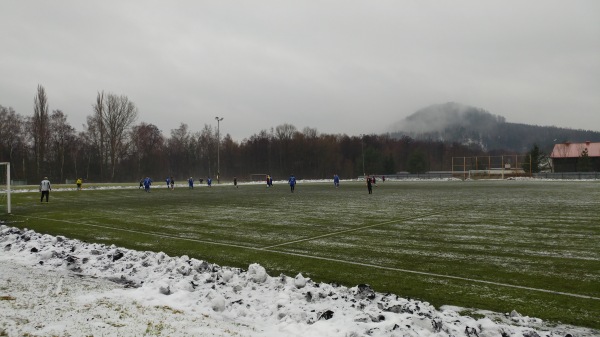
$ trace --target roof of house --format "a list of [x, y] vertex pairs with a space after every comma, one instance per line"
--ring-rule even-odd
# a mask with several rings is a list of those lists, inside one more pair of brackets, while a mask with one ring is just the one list
[[589, 157], [600, 157], [600, 143], [587, 142], [581, 143], [568, 143], [555, 144], [552, 152], [550, 156], [552, 158], [571, 158], [580, 157], [583, 150], [587, 148]]

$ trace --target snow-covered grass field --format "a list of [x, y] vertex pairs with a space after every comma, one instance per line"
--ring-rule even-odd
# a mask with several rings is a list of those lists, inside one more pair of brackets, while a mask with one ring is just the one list
[[541, 318], [552, 324], [567, 323], [596, 328], [600, 328], [600, 250], [598, 220], [600, 186], [598, 182], [498, 181], [466, 181], [379, 182], [371, 196], [362, 183], [344, 181], [338, 190], [328, 182], [300, 182], [293, 195], [281, 181], [269, 190], [262, 185], [242, 185], [237, 189], [229, 184], [190, 190], [184, 185], [168, 191], [160, 184], [148, 194], [134, 188], [100, 188], [82, 191], [56, 190], [51, 193], [50, 203], [40, 204], [38, 193], [13, 193], [13, 216], [0, 216], [11, 226], [34, 229], [39, 232], [143, 251], [164, 252], [170, 256], [183, 256], [244, 270], [254, 263], [261, 264], [269, 275], [301, 275], [319, 283], [351, 287], [366, 283], [377, 292], [424, 300], [436, 307], [447, 305], [490, 310], [505, 313], [515, 310], [523, 315]]

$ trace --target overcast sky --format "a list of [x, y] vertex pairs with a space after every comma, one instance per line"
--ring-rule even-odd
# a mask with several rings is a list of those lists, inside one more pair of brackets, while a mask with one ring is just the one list
[[323, 133], [344, 133], [350, 135], [387, 132], [389, 125], [426, 106], [450, 101], [475, 106], [504, 117], [511, 122], [600, 130], [600, 1], [541, 0], [537, 1], [399, 1], [226, 1], [1, 1], [0, 6], [0, 105], [13, 107], [19, 115], [32, 116], [34, 97], [38, 83], [46, 89], [50, 110], [62, 109], [71, 125], [81, 131], [99, 91], [127, 96], [139, 107], [139, 120], [157, 125], [167, 136], [184, 121], [192, 131], [200, 131], [206, 123], [216, 127], [215, 116], [224, 117], [219, 130], [239, 141], [263, 130], [288, 122], [300, 129], [309, 126]]

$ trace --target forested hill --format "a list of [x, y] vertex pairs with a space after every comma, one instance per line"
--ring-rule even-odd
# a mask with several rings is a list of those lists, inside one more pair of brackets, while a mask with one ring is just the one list
[[394, 125], [391, 133], [392, 137], [408, 136], [415, 139], [426, 140], [438, 140], [448, 143], [457, 142], [461, 144], [477, 147], [485, 151], [502, 150], [520, 152], [527, 152], [536, 143], [542, 151], [550, 152], [555, 143], [566, 142], [600, 141], [600, 132], [585, 130], [580, 130], [550, 126], [543, 126], [513, 123], [508, 123], [503, 116], [494, 115], [483, 109], [456, 103], [446, 103], [428, 107], [420, 110]]

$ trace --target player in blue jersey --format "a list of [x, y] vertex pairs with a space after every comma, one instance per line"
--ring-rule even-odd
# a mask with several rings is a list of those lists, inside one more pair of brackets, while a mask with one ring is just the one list
[[145, 192], [150, 192], [150, 187], [152, 183], [152, 180], [148, 177], [146, 177], [143, 182]]
[[296, 179], [294, 175], [292, 174], [289, 179], [288, 182], [290, 186], [292, 194], [294, 192], [296, 183]]

